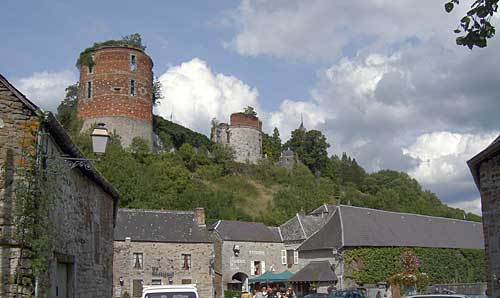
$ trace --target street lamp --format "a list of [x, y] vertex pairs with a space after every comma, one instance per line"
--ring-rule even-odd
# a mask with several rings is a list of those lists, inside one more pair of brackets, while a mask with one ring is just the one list
[[108, 140], [110, 137], [107, 128], [106, 128], [104, 123], [99, 123], [98, 122], [97, 127], [95, 127], [91, 135], [93, 151], [95, 154], [100, 155], [104, 153], [105, 152]]
[[[99, 156], [105, 153], [107, 143], [110, 137], [109, 133], [104, 123], [98, 123], [94, 129], [91, 134], [92, 146], [93, 153]], [[63, 157], [69, 167], [72, 169], [76, 167], [81, 167], [90, 170], [92, 165], [89, 163], [95, 159], [77, 158], [67, 157]]]

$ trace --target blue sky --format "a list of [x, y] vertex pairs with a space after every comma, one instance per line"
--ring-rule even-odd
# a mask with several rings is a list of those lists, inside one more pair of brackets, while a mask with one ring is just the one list
[[76, 59], [80, 51], [98, 41], [113, 39], [135, 32], [140, 33], [155, 64], [154, 73], [162, 81], [164, 98], [155, 112], [168, 118], [172, 113], [174, 121], [206, 134], [212, 117], [225, 121], [231, 112], [240, 110], [247, 105], [255, 106], [267, 132], [278, 126], [284, 140], [298, 124], [302, 114], [307, 129], [321, 129], [332, 145], [330, 153], [348, 152], [370, 171], [388, 168], [407, 172], [427, 188], [437, 193], [446, 203], [480, 213], [479, 196], [464, 162], [486, 146], [500, 133], [499, 100], [500, 87], [496, 80], [500, 77], [498, 37], [485, 49], [469, 50], [455, 45], [453, 30], [467, 7], [466, 2], [451, 14], [445, 14], [442, 1], [428, 0], [363, 0], [341, 1], [322, 0], [158, 1], [67, 1], [43, 0], [23, 1], [3, 0], [2, 9], [9, 12], [0, 19], [4, 39], [0, 51], [0, 72], [36, 103], [48, 110], [54, 110], [64, 93], [64, 88], [77, 80]]

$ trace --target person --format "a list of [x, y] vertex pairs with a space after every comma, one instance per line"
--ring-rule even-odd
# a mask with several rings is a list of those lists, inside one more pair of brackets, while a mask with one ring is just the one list
[[261, 291], [257, 291], [255, 295], [255, 298], [264, 298], [263, 292], [264, 292], [263, 288], [262, 287]]
[[377, 291], [376, 298], [382, 298], [381, 291], [379, 291], [381, 290]]
[[246, 291], [243, 291], [241, 295], [241, 298], [250, 298], [252, 297], [250, 293]]

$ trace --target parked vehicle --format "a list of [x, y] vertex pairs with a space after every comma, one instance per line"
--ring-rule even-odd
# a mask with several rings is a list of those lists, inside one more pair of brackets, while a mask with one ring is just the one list
[[339, 290], [333, 291], [329, 294], [329, 298], [365, 298], [366, 296], [363, 290], [364, 289], [347, 289], [345, 290]]
[[309, 294], [303, 297], [306, 298], [328, 298], [329, 296], [329, 294], [323, 293], [313, 293]]
[[466, 295], [456, 294], [420, 294], [422, 295], [417, 294], [415, 295], [404, 296], [406, 297], [404, 298], [470, 298], [470, 297]]
[[160, 286], [148, 286], [143, 288], [142, 298], [199, 298], [199, 296], [196, 287], [193, 285], [164, 285]]

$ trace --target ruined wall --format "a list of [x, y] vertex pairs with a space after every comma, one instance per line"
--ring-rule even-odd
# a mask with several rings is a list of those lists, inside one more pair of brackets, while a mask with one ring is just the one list
[[[49, 238], [53, 250], [49, 252], [48, 275], [49, 279], [40, 284], [40, 292], [50, 292], [55, 282], [57, 264], [65, 264], [68, 269], [68, 290], [71, 297], [110, 297], [112, 290], [112, 273], [110, 269], [112, 265], [113, 199], [77, 169], [71, 169], [64, 164], [60, 158], [60, 152], [47, 131], [41, 137], [46, 139], [44, 149], [49, 154], [54, 154], [56, 158], [47, 160], [47, 166], [56, 163], [62, 163], [60, 170], [55, 176], [53, 193], [58, 195], [52, 201], [50, 212], [51, 225]], [[20, 250], [14, 236], [13, 216], [16, 200], [14, 196], [14, 175], [22, 154], [21, 140], [26, 136], [26, 125], [36, 125], [38, 118], [4, 86], [0, 84], [0, 161], [1, 165], [0, 186], [0, 297], [13, 297], [12, 277], [18, 265]]]
[[[125, 240], [127, 241], [115, 241], [114, 246], [115, 251], [114, 260], [114, 285], [115, 289], [113, 297], [122, 297], [126, 291], [132, 298], [133, 290], [133, 280], [142, 280], [144, 285], [151, 285], [153, 280], [158, 280], [163, 284], [169, 285], [169, 277], [174, 284], [181, 284], [183, 280], [189, 280], [196, 285], [199, 294], [201, 298], [209, 298], [213, 297], [213, 277], [210, 267], [210, 261], [213, 257], [214, 250], [212, 243], [167, 243], [137, 242]], [[134, 269], [133, 253], [143, 253], [143, 265], [142, 269]], [[181, 254], [191, 254], [191, 270], [185, 270], [182, 268], [183, 262]], [[120, 285], [120, 277], [123, 277], [123, 285]]]
[[500, 277], [500, 154], [485, 162], [480, 165], [479, 181], [482, 205], [483, 231], [485, 242], [485, 248], [487, 271], [487, 278], [489, 294], [490, 297], [496, 297], [500, 295], [500, 283], [497, 281]]
[[237, 126], [239, 127], [231, 126], [229, 130], [230, 147], [234, 150], [235, 154], [235, 161], [243, 163], [247, 162], [255, 164], [262, 158], [262, 141], [261, 130], [251, 127]]
[[[139, 49], [124, 47], [102, 47], [93, 52], [94, 65], [90, 68], [86, 65], [80, 65], [80, 83], [77, 112], [79, 117], [85, 120], [81, 131], [87, 130], [93, 123], [104, 122], [110, 131], [116, 131], [121, 137], [122, 145], [128, 147], [134, 137], [141, 137], [152, 147], [152, 83], [153, 77], [152, 70], [153, 64], [151, 58]], [[131, 68], [131, 56], [135, 56], [136, 66]], [[131, 94], [131, 80], [134, 80], [134, 95]], [[89, 98], [88, 87], [88, 82], [91, 82], [91, 93]]]

